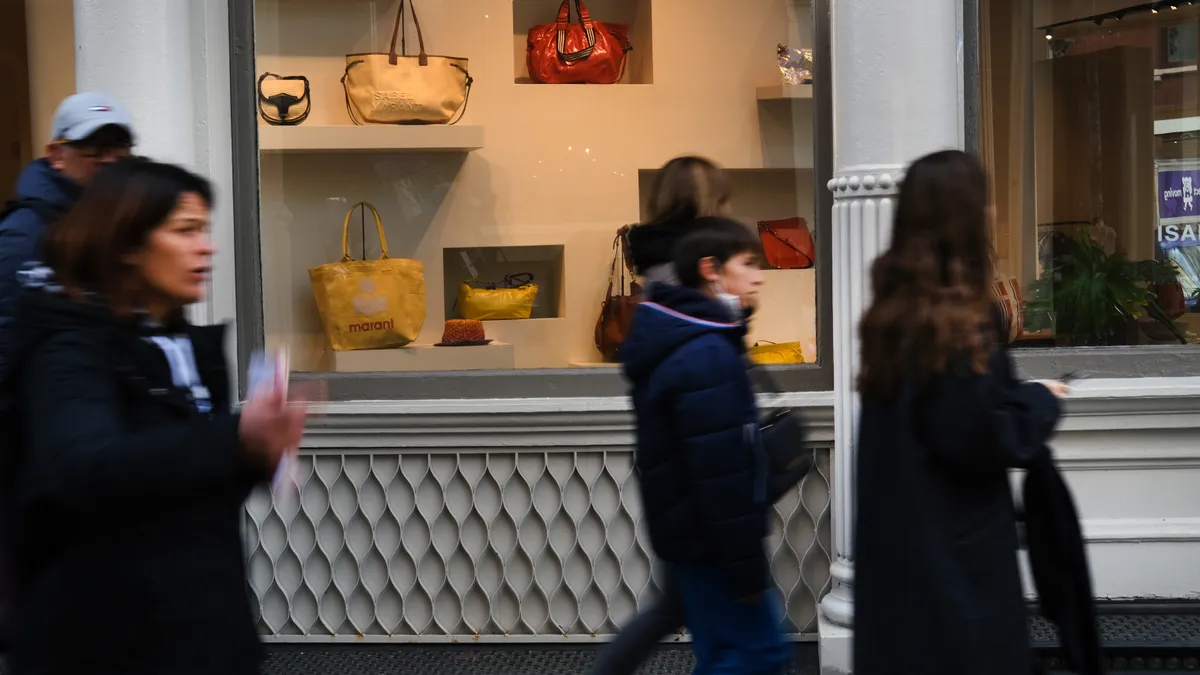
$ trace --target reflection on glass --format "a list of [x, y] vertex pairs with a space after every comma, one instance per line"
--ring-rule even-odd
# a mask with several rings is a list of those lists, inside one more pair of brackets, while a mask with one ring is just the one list
[[1196, 343], [1200, 332], [1197, 293], [1200, 289], [1200, 213], [1194, 192], [1200, 188], [1200, 77], [1197, 48], [1200, 8], [1183, 3], [1153, 11], [1149, 4], [1109, 0], [1067, 0], [1052, 3], [1033, 0], [981, 0], [982, 153], [995, 178], [997, 287], [1009, 290], [1006, 301], [1017, 307], [1022, 323], [1014, 334], [1021, 346], [1080, 346]]

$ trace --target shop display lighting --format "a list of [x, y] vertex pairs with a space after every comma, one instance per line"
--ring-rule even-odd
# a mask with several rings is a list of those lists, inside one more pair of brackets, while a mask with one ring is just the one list
[[[1121, 21], [1126, 15], [1148, 12], [1152, 14], [1157, 14], [1162, 10], [1178, 10], [1179, 6], [1185, 4], [1182, 0], [1161, 0], [1154, 2], [1150, 2], [1101, 13], [1037, 27], [1037, 28], [1045, 31], [1047, 40], [1053, 40], [1052, 31], [1057, 28], [1090, 21], [1101, 26], [1105, 20]], [[1187, 6], [1194, 6], [1194, 0], [1186, 0]]]

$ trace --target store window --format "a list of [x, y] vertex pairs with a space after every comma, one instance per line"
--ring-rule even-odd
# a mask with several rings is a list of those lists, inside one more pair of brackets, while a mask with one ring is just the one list
[[[294, 371], [334, 381], [337, 397], [451, 397], [623, 393], [612, 343], [620, 338], [621, 302], [638, 281], [623, 263], [621, 228], [646, 221], [656, 175], [666, 162], [680, 155], [701, 155], [723, 168], [731, 184], [733, 216], [759, 231], [767, 253], [766, 290], [747, 339], [782, 371], [787, 388], [819, 388], [831, 380], [827, 341], [820, 338], [820, 298], [827, 296], [829, 128], [817, 131], [827, 99], [827, 51], [816, 38], [827, 34], [808, 0], [749, 0], [739, 3], [656, 0], [255, 0], [251, 9], [233, 8], [235, 34], [253, 42], [252, 59], [234, 49], [236, 99], [254, 102], [236, 111], [235, 146], [254, 138], [257, 149], [236, 148], [246, 169], [238, 201], [255, 228], [241, 228], [239, 271], [242, 351], [287, 343]], [[615, 309], [602, 320], [605, 302]], [[389, 386], [398, 377], [409, 386]]]
[[[1192, 198], [1200, 188], [1200, 76], [1197, 43], [1200, 9], [1189, 2], [1132, 2], [1128, 0], [979, 0], [979, 94], [978, 147], [995, 180], [997, 290], [1022, 320], [1014, 333], [1018, 346], [1089, 348], [1155, 346], [1164, 354], [1191, 348], [1200, 333], [1200, 201]], [[1124, 373], [1094, 362], [1106, 374], [1181, 374], [1191, 360], [1167, 359], [1162, 369], [1126, 367]]]

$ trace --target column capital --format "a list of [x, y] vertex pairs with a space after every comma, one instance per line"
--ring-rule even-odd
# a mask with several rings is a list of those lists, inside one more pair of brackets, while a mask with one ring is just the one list
[[879, 198], [897, 195], [906, 169], [905, 165], [894, 164], [851, 167], [834, 173], [834, 177], [828, 181], [827, 188], [834, 193], [834, 199], [851, 199], [867, 197]]

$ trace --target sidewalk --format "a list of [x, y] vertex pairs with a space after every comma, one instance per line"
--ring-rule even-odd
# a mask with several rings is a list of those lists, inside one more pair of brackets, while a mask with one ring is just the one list
[[[356, 645], [315, 647], [304, 645], [280, 645], [270, 647], [271, 656], [263, 672], [267, 675], [586, 675], [598, 651], [596, 647], [573, 647], [544, 645], [512, 646], [461, 645], [457, 646], [388, 646]], [[694, 665], [688, 646], [664, 646], [639, 670], [639, 675], [688, 675]], [[819, 675], [817, 644], [810, 642], [797, 644], [797, 657], [786, 672], [787, 675]]]

